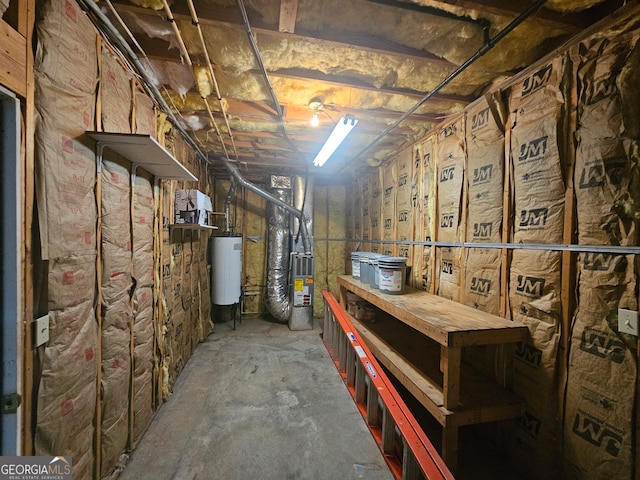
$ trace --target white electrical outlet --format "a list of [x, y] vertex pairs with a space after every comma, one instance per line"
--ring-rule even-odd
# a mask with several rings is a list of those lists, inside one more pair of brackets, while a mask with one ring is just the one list
[[638, 312], [636, 311], [624, 309], [618, 309], [618, 328], [619, 332], [626, 333], [631, 335], [638, 336]]
[[35, 320], [34, 325], [34, 347], [38, 347], [48, 342], [49, 338], [49, 319], [48, 314]]

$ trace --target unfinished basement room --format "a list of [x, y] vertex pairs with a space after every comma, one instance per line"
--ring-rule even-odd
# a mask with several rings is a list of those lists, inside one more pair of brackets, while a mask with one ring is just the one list
[[640, 389], [638, 332], [640, 251], [640, 0], [0, 0], [1, 261], [2, 365], [0, 480], [640, 480]]

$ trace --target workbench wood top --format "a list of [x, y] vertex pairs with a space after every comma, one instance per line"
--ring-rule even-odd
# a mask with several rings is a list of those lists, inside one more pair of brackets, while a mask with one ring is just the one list
[[339, 275], [338, 282], [342, 288], [355, 294], [442, 345], [449, 347], [457, 347], [518, 342], [524, 340], [528, 328], [522, 324], [443, 298], [421, 290], [405, 287], [405, 292], [400, 295], [387, 294], [371, 287], [348, 275]]

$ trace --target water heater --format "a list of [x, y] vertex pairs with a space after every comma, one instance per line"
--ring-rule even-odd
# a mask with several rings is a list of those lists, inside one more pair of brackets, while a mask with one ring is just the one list
[[211, 276], [211, 301], [213, 305], [227, 306], [239, 304], [241, 295], [242, 257], [242, 236], [212, 236], [211, 257], [212, 261]]

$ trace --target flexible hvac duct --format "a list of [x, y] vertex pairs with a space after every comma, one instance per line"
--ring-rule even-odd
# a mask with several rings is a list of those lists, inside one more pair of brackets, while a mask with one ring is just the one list
[[[293, 201], [292, 203], [295, 209], [302, 212], [302, 220], [305, 224], [304, 226], [306, 234], [309, 238], [308, 240], [312, 245], [313, 233], [313, 195], [314, 181], [313, 177], [297, 175], [293, 177]], [[301, 246], [305, 253], [311, 253], [309, 249], [300, 244], [301, 231], [302, 227], [300, 222], [301, 220], [298, 216], [292, 218], [292, 231], [295, 236], [295, 241], [293, 247], [294, 250], [300, 250]]]
[[311, 197], [307, 195], [308, 190], [312, 188], [313, 181], [300, 176], [293, 176], [291, 186], [291, 190], [283, 188], [272, 188], [271, 191], [273, 196], [288, 204], [292, 195], [292, 201], [295, 211], [302, 211], [304, 215], [300, 218], [292, 218], [287, 211], [273, 203], [269, 205], [268, 218], [267, 273], [265, 303], [269, 312], [277, 319], [284, 322], [290, 320], [293, 307], [291, 298], [290, 269], [291, 252], [298, 249], [298, 245], [293, 245], [292, 232], [296, 233], [303, 227], [307, 232], [308, 243], [310, 238], [308, 233], [312, 226], [308, 219], [312, 218], [312, 210], [313, 206]]
[[225, 157], [219, 157], [219, 160], [223, 162], [232, 175], [241, 186], [256, 193], [272, 203], [301, 219], [301, 232], [304, 248], [304, 253], [312, 253], [311, 247], [312, 248], [307, 227], [307, 221], [303, 213], [287, 203], [244, 179], [235, 166], [230, 163]]
[[[269, 312], [278, 320], [284, 322], [289, 321], [292, 305], [290, 300], [289, 283], [289, 264], [291, 244], [290, 216], [288, 210], [282, 208], [274, 203], [270, 203], [268, 207], [267, 281], [265, 300], [265, 304]], [[272, 195], [283, 203], [288, 204], [290, 191], [282, 188], [272, 189]]]

